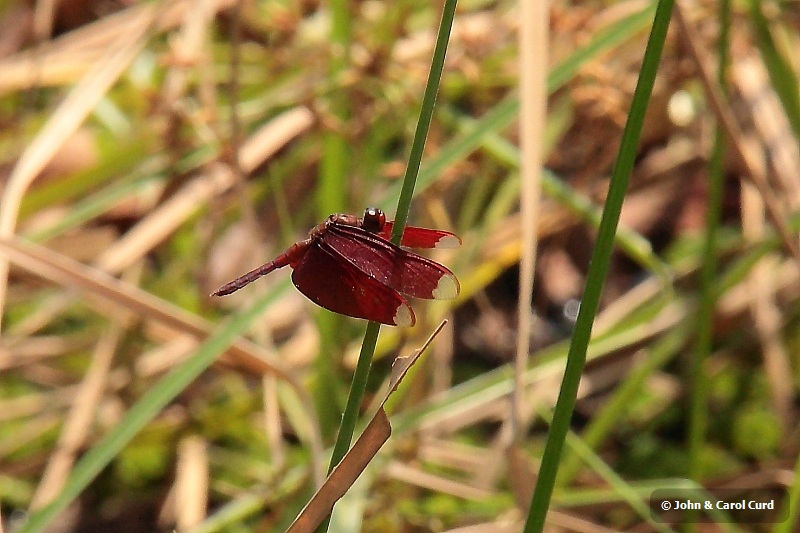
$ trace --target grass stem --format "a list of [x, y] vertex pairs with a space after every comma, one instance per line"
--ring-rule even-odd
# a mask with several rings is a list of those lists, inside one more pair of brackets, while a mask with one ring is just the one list
[[613, 249], [614, 238], [636, 154], [644, 118], [660, 60], [674, 1], [664, 0], [659, 2], [644, 56], [642, 67], [623, 135], [618, 155], [613, 168], [609, 191], [607, 196], [599, 229], [597, 241], [593, 251], [584, 292], [567, 358], [565, 372], [555, 409], [524, 531], [524, 533], [542, 532], [556, 478], [561, 454], [568, 431], [584, 366], [593, 323], [598, 309], [603, 286]]

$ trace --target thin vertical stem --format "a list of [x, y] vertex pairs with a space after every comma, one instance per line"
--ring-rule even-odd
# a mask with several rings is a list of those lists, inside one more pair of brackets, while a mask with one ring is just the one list
[[544, 0], [537, 2], [522, 0], [520, 4], [521, 18], [519, 37], [520, 59], [520, 133], [521, 155], [521, 198], [522, 247], [518, 304], [518, 323], [514, 391], [512, 399], [512, 434], [515, 441], [525, 432], [527, 414], [523, 408], [524, 396], [523, 376], [527, 366], [530, 347], [531, 321], [531, 308], [537, 245], [538, 207], [541, 193], [542, 150], [547, 98], [547, 72], [549, 9], [549, 2]]
[[[717, 272], [717, 238], [721, 221], [722, 205], [724, 189], [724, 158], [725, 148], [723, 131], [718, 126], [709, 166], [709, 181], [708, 204], [706, 216], [706, 235], [704, 244], [701, 273], [701, 295], [698, 311], [696, 336], [690, 376], [691, 389], [688, 445], [689, 453], [688, 478], [700, 483], [702, 475], [702, 449], [708, 425], [707, 405], [708, 385], [706, 362], [712, 350], [713, 332], [713, 317], [716, 300], [716, 294], [713, 288]], [[720, 86], [724, 87], [729, 57], [730, 0], [723, 0], [720, 4], [720, 32], [718, 46], [719, 57], [718, 80]]]
[[[341, 126], [347, 124], [351, 114], [347, 89], [341, 82], [350, 62], [352, 3], [348, 0], [330, 0], [331, 27], [330, 60], [328, 74], [334, 82], [334, 88], [327, 100], [334, 127], [324, 131], [322, 137], [322, 153], [319, 176], [315, 193], [318, 217], [323, 220], [332, 213], [342, 212], [348, 203], [346, 196], [348, 166], [351, 159], [346, 133]], [[322, 312], [317, 315], [317, 324], [320, 336], [324, 340], [315, 361], [315, 385], [314, 389], [315, 403], [322, 419], [324, 436], [332, 436], [337, 427], [336, 420], [342, 411], [345, 382], [338, 372], [342, 345], [341, 328], [343, 317], [329, 312]]]
[[554, 486], [562, 450], [570, 425], [594, 319], [598, 309], [603, 286], [613, 249], [614, 238], [624, 198], [635, 159], [644, 118], [660, 60], [674, 0], [661, 0], [658, 5], [651, 32], [645, 52], [641, 71], [622, 138], [618, 156], [613, 167], [610, 185], [588, 273], [584, 292], [567, 358], [565, 372], [543, 456], [524, 531], [524, 533], [542, 532]]
[[[437, 39], [428, 80], [423, 97], [419, 120], [417, 124], [394, 223], [392, 241], [398, 245], [404, 230], [428, 131], [432, 118], [433, 110], [444, 65], [444, 60], [457, 4], [457, 0], [446, 0]], [[329, 472], [340, 462], [350, 447], [358, 418], [359, 408], [365, 392], [372, 359], [380, 328], [378, 323], [370, 322], [367, 327], [359, 356], [350, 391], [330, 463]], [[317, 531], [327, 529], [327, 520]]]
[[380, 324], [376, 322], [369, 322], [367, 327], [351, 385], [350, 391], [343, 415], [337, 439], [334, 446], [328, 471], [329, 475], [334, 467], [340, 462], [347, 452], [350, 446], [358, 418], [360, 404], [363, 399], [372, 358], [380, 329]]
[[406, 224], [412, 198], [431, 121], [443, 69], [450, 34], [455, 14], [457, 0], [446, 0], [439, 28], [430, 71], [423, 98], [419, 118], [414, 137], [399, 199], [392, 234], [392, 242], [399, 244]]

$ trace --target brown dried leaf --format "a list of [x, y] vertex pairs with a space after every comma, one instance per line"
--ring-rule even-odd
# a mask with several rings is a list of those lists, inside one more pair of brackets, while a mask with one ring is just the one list
[[290, 526], [286, 533], [298, 533], [313, 532], [331, 512], [336, 502], [342, 497], [358, 478], [391, 434], [391, 426], [384, 408], [386, 402], [411, 367], [447, 322], [443, 321], [421, 347], [408, 356], [397, 358], [393, 364], [389, 381], [389, 386], [377, 412], [351, 449], [333, 470], [325, 482]]

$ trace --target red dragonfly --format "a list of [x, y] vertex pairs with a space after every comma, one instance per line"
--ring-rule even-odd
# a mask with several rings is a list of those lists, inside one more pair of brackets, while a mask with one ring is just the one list
[[[333, 312], [396, 326], [413, 326], [416, 322], [414, 312], [401, 294], [424, 299], [453, 299], [459, 294], [460, 285], [453, 273], [443, 265], [399, 247], [389, 241], [393, 225], [378, 208], [366, 208], [363, 218], [347, 214], [331, 214], [326, 221], [312, 229], [308, 238], [295, 244], [271, 261], [220, 287], [212, 296], [223, 296], [234, 292], [274, 270], [289, 265], [293, 268], [292, 281], [299, 291], [316, 304]], [[447, 231], [415, 227], [406, 227], [400, 245], [413, 248], [453, 248], [461, 245], [461, 239]]]

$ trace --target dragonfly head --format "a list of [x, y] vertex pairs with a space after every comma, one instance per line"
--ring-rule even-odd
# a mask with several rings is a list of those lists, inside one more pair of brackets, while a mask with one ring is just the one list
[[386, 223], [386, 217], [382, 210], [374, 207], [368, 207], [364, 213], [362, 228], [371, 233], [378, 233], [382, 230]]

